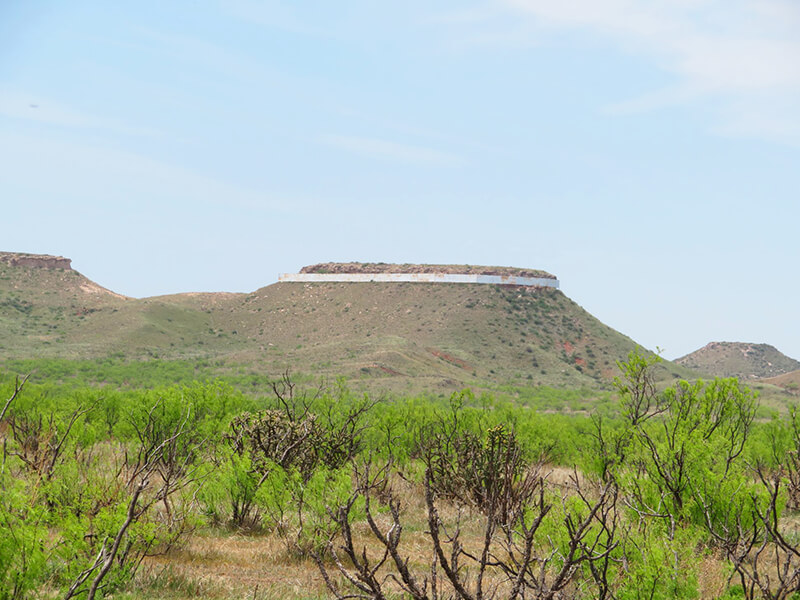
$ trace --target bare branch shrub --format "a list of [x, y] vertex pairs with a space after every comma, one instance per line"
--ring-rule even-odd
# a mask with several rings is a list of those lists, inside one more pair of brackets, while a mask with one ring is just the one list
[[732, 577], [737, 575], [746, 599], [783, 600], [800, 591], [800, 548], [797, 541], [797, 528], [789, 535], [779, 518], [781, 506], [781, 473], [769, 474], [759, 466], [755, 472], [762, 487], [761, 494], [754, 493], [740, 501], [731, 501], [730, 506], [730, 518], [726, 520], [713, 519], [710, 509], [706, 511], [708, 530], [723, 550], [733, 567]]
[[14, 401], [22, 391], [26, 382], [30, 376], [30, 374], [24, 376], [21, 381], [18, 376], [15, 378], [15, 382], [14, 389], [10, 397], [6, 401], [3, 407], [0, 411], [0, 422], [4, 419], [7, 412], [9, 408]]
[[8, 416], [8, 425], [11, 431], [12, 437], [16, 443], [9, 451], [9, 455], [15, 456], [20, 459], [27, 469], [43, 480], [49, 480], [52, 476], [55, 468], [64, 457], [64, 453], [67, 448], [67, 442], [73, 427], [82, 416], [89, 412], [92, 408], [79, 407], [72, 412], [64, 423], [52, 410], [46, 417], [40, 413], [34, 412], [10, 412]]
[[[619, 532], [616, 483], [612, 481], [590, 486], [574, 471], [565, 487], [548, 484], [542, 459], [535, 463], [528, 462], [514, 432], [503, 426], [490, 427], [481, 435], [468, 429], [463, 422], [460, 402], [456, 398], [451, 414], [423, 432], [417, 442], [417, 454], [426, 469], [422, 483], [427, 529], [427, 568], [411, 566], [420, 561], [419, 551], [402, 550], [403, 514], [400, 499], [391, 486], [392, 460], [377, 468], [369, 463], [362, 467], [354, 465], [355, 490], [347, 502], [329, 510], [341, 534], [328, 537], [327, 552], [334, 566], [330, 567], [321, 552], [313, 555], [328, 587], [336, 598], [384, 598], [400, 591], [416, 599], [569, 598], [582, 590], [598, 598], [611, 597]], [[362, 504], [373, 549], [357, 545], [353, 532], [354, 508]], [[475, 532], [476, 520], [481, 531]]]
[[[189, 411], [180, 421], [169, 428], [162, 427], [157, 416], [158, 401], [147, 413], [145, 421], [136, 426], [138, 440], [131, 451], [125, 453], [110, 486], [106, 488], [101, 502], [107, 500], [111, 507], [123, 502], [126, 507], [124, 520], [101, 538], [96, 535], [87, 535], [88, 546], [87, 553], [94, 557], [85, 568], [76, 575], [63, 597], [65, 600], [86, 594], [87, 600], [93, 600], [96, 594], [107, 587], [107, 577], [112, 570], [118, 572], [123, 580], [133, 577], [145, 557], [164, 552], [170, 548], [189, 531], [188, 505], [182, 505], [178, 511], [170, 507], [170, 498], [196, 480], [197, 470], [191, 466], [195, 450], [194, 445], [184, 448], [182, 438], [190, 438], [187, 428], [190, 418]], [[146, 521], [150, 526], [147, 533], [130, 534], [133, 526]], [[165, 518], [156, 513], [153, 509], [161, 501], [165, 506]], [[89, 516], [91, 522], [99, 512]]]
[[[363, 435], [368, 425], [366, 417], [374, 402], [365, 399], [350, 405], [344, 410], [340, 407], [328, 406], [326, 410], [316, 413], [311, 410], [315, 401], [323, 392], [323, 387], [318, 388], [312, 397], [298, 393], [287, 372], [271, 385], [276, 401], [276, 408], [240, 415], [232, 420], [229, 431], [222, 439], [234, 456], [217, 458], [218, 464], [230, 467], [233, 471], [227, 492], [230, 502], [231, 522], [238, 527], [258, 527], [263, 515], [256, 501], [260, 491], [277, 469], [288, 474], [297, 473], [305, 485], [319, 469], [337, 470], [349, 463], [363, 448]], [[302, 522], [302, 508], [292, 511], [282, 505], [272, 505], [270, 511], [283, 516], [293, 511]], [[303, 496], [303, 485], [292, 489], [293, 494]], [[303, 506], [302, 497], [293, 498], [298, 508]]]
[[789, 419], [791, 432], [791, 448], [788, 452], [777, 457], [779, 460], [775, 462], [781, 464], [787, 479], [786, 484], [788, 498], [787, 499], [787, 506], [793, 510], [800, 510], [800, 417], [797, 406], [792, 406]]
[[[356, 486], [348, 501], [329, 510], [341, 533], [329, 537], [326, 548], [333, 567], [320, 552], [312, 554], [328, 587], [336, 598], [386, 598], [400, 591], [417, 600], [456, 598], [471, 600], [501, 598], [567, 599], [580, 588], [591, 587], [598, 598], [608, 598], [611, 587], [609, 570], [618, 541], [617, 491], [613, 484], [600, 485], [589, 491], [575, 472], [567, 489], [560, 492], [547, 483], [542, 464], [532, 465], [500, 486], [496, 484], [500, 479], [488, 479], [480, 513], [481, 535], [465, 534], [466, 518], [475, 502], [459, 493], [446, 499], [437, 494], [431, 469], [427, 469], [423, 484], [427, 527], [428, 568], [422, 569], [411, 567], [420, 558], [402, 549], [403, 515], [400, 499], [389, 484], [393, 465], [389, 462], [377, 468], [370, 464], [354, 467]], [[353, 531], [354, 508], [362, 502], [370, 539], [378, 551], [357, 544]], [[515, 467], [516, 455], [506, 453], [496, 465], [496, 471], [510, 473]], [[443, 506], [450, 515], [455, 509], [456, 517], [442, 517]]]

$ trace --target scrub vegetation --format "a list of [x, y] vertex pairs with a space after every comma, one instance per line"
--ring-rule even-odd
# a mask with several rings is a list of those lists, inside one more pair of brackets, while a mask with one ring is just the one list
[[800, 415], [793, 409], [764, 419], [755, 394], [732, 378], [657, 386], [653, 376], [656, 359], [633, 353], [621, 364], [614, 393], [589, 412], [548, 412], [535, 402], [517, 403], [464, 391], [449, 396], [373, 398], [350, 390], [342, 379], [327, 387], [299, 383], [287, 373], [248, 393], [221, 381], [150, 387], [39, 382], [6, 376], [0, 397], [0, 440], [3, 446], [0, 492], [0, 598], [238, 598], [790, 598], [800, 587], [800, 540], [797, 511], [800, 506]]

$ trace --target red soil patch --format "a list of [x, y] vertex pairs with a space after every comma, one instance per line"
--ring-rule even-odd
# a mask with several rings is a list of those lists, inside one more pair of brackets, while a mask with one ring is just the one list
[[393, 369], [392, 368], [377, 364], [369, 365], [369, 368], [376, 368], [390, 375], [398, 376], [403, 374]]
[[566, 353], [572, 353], [574, 349], [573, 345], [568, 341], [563, 342], [563, 347]]
[[609, 380], [613, 380], [614, 378], [615, 377], [619, 375], [619, 372], [614, 370], [615, 369], [608, 368], [601, 370], [601, 377], [604, 379]]
[[466, 362], [460, 359], [445, 352], [437, 350], [429, 350], [433, 355], [453, 365], [461, 368], [465, 370], [471, 371], [472, 367]]

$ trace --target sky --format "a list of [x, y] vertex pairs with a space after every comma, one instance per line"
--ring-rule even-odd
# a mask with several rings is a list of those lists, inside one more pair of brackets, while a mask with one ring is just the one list
[[304, 1], [2, 1], [0, 11], [0, 250], [64, 255], [83, 275], [117, 292], [136, 297], [191, 291], [253, 291], [304, 265], [332, 260], [502, 265], [544, 269], [558, 276], [564, 293], [608, 325], [672, 359], [714, 341], [764, 342], [800, 360], [800, 36], [800, 4], [795, 0], [664, 0]]

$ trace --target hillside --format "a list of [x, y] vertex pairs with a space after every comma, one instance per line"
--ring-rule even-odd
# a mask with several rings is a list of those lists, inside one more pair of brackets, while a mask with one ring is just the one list
[[713, 342], [698, 350], [675, 360], [678, 364], [708, 375], [725, 377], [734, 376], [746, 379], [766, 378], [781, 375], [800, 368], [800, 362], [784, 355], [771, 345], [763, 344], [728, 342]]
[[244, 333], [259, 348], [247, 350], [238, 358], [248, 363], [262, 356], [284, 365], [307, 364], [314, 371], [362, 377], [379, 377], [385, 380], [397, 379], [405, 385], [410, 379], [453, 387], [476, 381], [504, 383], [592, 386], [609, 382], [616, 372], [615, 363], [636, 346], [635, 342], [602, 324], [559, 291], [550, 289], [527, 291], [522, 288], [466, 284], [370, 283], [279, 283], [261, 289], [243, 298], [240, 305], [213, 312], [218, 326], [228, 332]]
[[[469, 385], [491, 388], [506, 385], [533, 386], [606, 387], [617, 371], [615, 363], [637, 346], [632, 340], [604, 325], [556, 289], [472, 284], [395, 283], [275, 283], [249, 294], [191, 293], [140, 299], [127, 298], [110, 292], [70, 269], [0, 265], [0, 359], [47, 357], [93, 359], [112, 355], [132, 360], [156, 357], [163, 359], [214, 359], [221, 367], [273, 375], [286, 368], [315, 376], [344, 376], [367, 387], [392, 391], [449, 390]], [[692, 376], [688, 370], [665, 362], [663, 377]]]
[[[71, 268], [54, 268], [41, 265], [15, 264], [0, 260], [0, 358], [56, 357], [73, 359], [102, 357], [112, 353], [121, 354], [135, 359], [159, 355], [174, 357], [206, 356], [205, 345], [225, 348], [212, 332], [212, 319], [207, 313], [180, 303], [155, 299], [133, 299], [115, 293], [97, 284]], [[230, 294], [218, 294], [224, 299]], [[220, 351], [214, 350], [210, 354], [216, 355]]]
[[87, 316], [105, 312], [117, 312], [125, 306], [129, 300], [100, 286], [68, 267], [68, 258], [65, 267], [41, 266], [55, 263], [46, 257], [28, 258], [36, 255], [21, 255], [16, 257], [10, 253], [1, 253], [0, 258], [0, 352], [6, 354], [25, 353], [63, 344], [76, 335], [80, 335], [80, 330]]
[[779, 387], [796, 395], [800, 395], [800, 369], [774, 377], [764, 379], [763, 382]]

